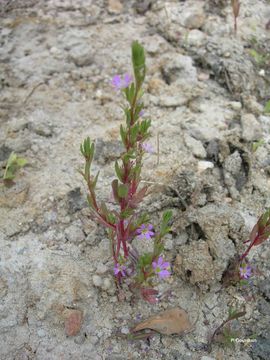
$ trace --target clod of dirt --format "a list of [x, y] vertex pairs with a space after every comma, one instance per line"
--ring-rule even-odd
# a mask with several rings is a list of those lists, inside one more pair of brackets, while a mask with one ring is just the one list
[[192, 326], [188, 318], [187, 313], [183, 309], [179, 308], [175, 308], [163, 312], [151, 317], [148, 319], [138, 324], [132, 331], [135, 332], [146, 329], [151, 329], [156, 331], [162, 334], [168, 335], [175, 334], [181, 334], [187, 331], [191, 330]]
[[79, 310], [66, 310], [64, 313], [65, 318], [66, 316], [65, 325], [65, 331], [67, 336], [74, 336], [78, 334], [81, 328], [82, 323], [83, 319], [83, 315], [81, 311]]
[[193, 285], [201, 283], [207, 284], [211, 284], [215, 279], [215, 270], [212, 257], [209, 252], [208, 244], [204, 240], [200, 240], [190, 244], [182, 246], [181, 247], [175, 261], [174, 266], [174, 272], [179, 275], [184, 279], [188, 281]]
[[115, 160], [119, 158], [124, 149], [122, 143], [119, 141], [105, 141], [102, 139], [97, 139], [96, 142], [95, 153], [94, 160], [98, 162], [100, 165], [104, 165], [109, 162]]

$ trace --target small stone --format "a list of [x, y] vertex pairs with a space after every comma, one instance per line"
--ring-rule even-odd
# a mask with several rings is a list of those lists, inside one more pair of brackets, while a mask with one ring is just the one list
[[65, 331], [67, 336], [74, 336], [78, 334], [81, 328], [82, 323], [83, 319], [83, 315], [81, 311], [79, 310], [67, 310], [65, 313], [66, 320], [65, 321]]
[[118, 14], [122, 12], [123, 8], [123, 7], [122, 3], [118, 0], [109, 0], [108, 3], [108, 12], [112, 14]]
[[205, 158], [207, 154], [206, 155], [206, 151], [204, 148], [202, 144], [199, 140], [197, 140], [189, 135], [185, 135], [184, 138], [185, 143], [186, 145], [191, 151], [195, 157], [201, 158]]
[[103, 275], [104, 274], [109, 270], [107, 266], [103, 264], [99, 264], [97, 267], [96, 273], [99, 275]]
[[241, 102], [240, 102], [232, 101], [234, 102], [230, 102], [229, 107], [234, 110], [236, 111], [240, 111], [242, 109], [242, 105]]
[[92, 280], [93, 280], [93, 284], [97, 287], [99, 288], [102, 287], [103, 283], [103, 281], [101, 277], [97, 275], [93, 275]]
[[253, 114], [243, 114], [241, 118], [242, 133], [242, 137], [245, 141], [249, 142], [258, 140], [262, 138], [262, 130], [260, 125]]
[[198, 165], [197, 169], [198, 167], [198, 172], [200, 173], [206, 170], [206, 169], [210, 169], [214, 168], [214, 164], [212, 162], [208, 161], [199, 161], [197, 167]]
[[109, 278], [105, 278], [102, 285], [102, 289], [105, 290], [109, 290], [112, 286], [111, 280]]
[[65, 233], [66, 237], [70, 242], [78, 244], [79, 243], [83, 242], [85, 239], [85, 235], [81, 228], [75, 225], [72, 225], [67, 228], [66, 227]]
[[70, 59], [79, 67], [88, 66], [93, 64], [94, 62], [93, 55], [93, 51], [91, 47], [84, 44], [79, 44], [73, 47], [72, 47], [69, 53]]
[[4, 207], [15, 208], [18, 206], [22, 205], [26, 201], [28, 193], [30, 186], [30, 184], [24, 181], [21, 180], [17, 182], [13, 186], [9, 188], [5, 187], [0, 188], [0, 207]]
[[193, 7], [191, 8], [187, 8], [181, 15], [181, 21], [184, 27], [191, 29], [198, 29], [202, 27], [204, 25], [206, 17], [202, 7]]
[[201, 31], [196, 29], [192, 30], [188, 33], [187, 41], [190, 46], [198, 47], [202, 46], [205, 42], [206, 38], [205, 34]]
[[126, 327], [122, 327], [121, 329], [121, 333], [126, 335], [130, 333], [129, 328], [125, 326]]
[[46, 336], [46, 333], [44, 329], [38, 329], [37, 332], [38, 336], [42, 338]]

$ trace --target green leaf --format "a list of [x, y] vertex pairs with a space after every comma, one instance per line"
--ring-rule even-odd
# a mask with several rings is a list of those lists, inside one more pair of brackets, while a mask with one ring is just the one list
[[115, 161], [115, 171], [118, 178], [122, 183], [123, 181], [123, 171], [119, 166], [117, 161]]
[[120, 184], [118, 187], [118, 196], [121, 198], [125, 198], [128, 194], [128, 189], [127, 185], [124, 184]]
[[144, 80], [145, 76], [146, 69], [145, 64], [145, 59], [144, 48], [140, 45], [138, 41], [134, 41], [132, 44], [132, 57], [133, 69], [136, 82], [136, 86], [137, 90], [140, 88]]
[[120, 133], [123, 145], [124, 144], [125, 146], [126, 142], [126, 133], [121, 123], [120, 128]]
[[26, 159], [18, 157], [16, 161], [19, 167], [23, 167], [24, 166], [28, 163]]
[[268, 114], [269, 112], [270, 114], [270, 100], [268, 100], [265, 105], [264, 112]]
[[118, 189], [118, 180], [116, 179], [115, 178], [112, 182], [111, 186], [112, 186], [113, 195], [116, 202], [119, 202], [120, 198], [119, 200]]
[[99, 170], [95, 177], [93, 182], [92, 183], [93, 189], [95, 189], [99, 175], [100, 171]]

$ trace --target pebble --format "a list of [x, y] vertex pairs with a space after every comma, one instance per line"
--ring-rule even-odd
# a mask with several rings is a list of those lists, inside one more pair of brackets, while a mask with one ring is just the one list
[[108, 270], [109, 270], [107, 266], [103, 264], [99, 264], [97, 267], [96, 274], [101, 275], [105, 274]]
[[109, 0], [108, 3], [108, 12], [111, 14], [118, 14], [122, 12], [123, 8], [123, 7], [122, 3], [118, 0]]
[[203, 45], [205, 41], [206, 37], [204, 33], [202, 31], [195, 29], [194, 29], [189, 32], [187, 39], [188, 44], [192, 46], [199, 47]]
[[206, 19], [205, 14], [202, 8], [198, 7], [194, 7], [192, 8], [187, 8], [181, 15], [181, 21], [184, 27], [191, 29], [197, 29], [201, 28], [204, 24]]
[[112, 286], [111, 280], [109, 278], [105, 278], [103, 281], [102, 288], [104, 290], [109, 290]]
[[69, 53], [70, 59], [79, 67], [88, 66], [94, 63], [93, 55], [93, 51], [91, 47], [84, 44], [79, 44], [73, 47], [72, 47]]
[[93, 284], [97, 287], [100, 287], [98, 288], [102, 287], [103, 283], [103, 281], [101, 277], [97, 275], [93, 275], [92, 280], [93, 280]]
[[65, 233], [66, 237], [70, 242], [78, 244], [79, 243], [83, 242], [85, 239], [85, 235], [81, 228], [75, 225], [70, 225], [67, 229], [66, 227]]
[[198, 172], [202, 172], [206, 170], [207, 169], [212, 169], [214, 168], [214, 164], [210, 161], [206, 161], [202, 160], [203, 161], [198, 161]]
[[243, 114], [241, 118], [242, 134], [242, 138], [246, 141], [248, 142], [258, 140], [262, 138], [262, 132], [261, 127], [255, 116], [252, 114]]
[[241, 102], [233, 101], [234, 102], [230, 102], [229, 105], [230, 108], [236, 111], [238, 111], [242, 109], [242, 105]]
[[207, 154], [206, 155], [206, 151], [204, 148], [202, 144], [199, 140], [197, 140], [189, 135], [185, 135], [184, 138], [185, 143], [186, 145], [191, 151], [195, 157], [201, 158], [205, 158]]

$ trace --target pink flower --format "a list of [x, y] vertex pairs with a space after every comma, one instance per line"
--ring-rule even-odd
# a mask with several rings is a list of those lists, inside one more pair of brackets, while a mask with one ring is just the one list
[[112, 80], [112, 85], [117, 91], [123, 89], [128, 88], [132, 81], [132, 76], [128, 74], [125, 74], [123, 78], [123, 80], [120, 75], [115, 75]]
[[251, 266], [247, 265], [246, 263], [242, 263], [239, 268], [240, 277], [246, 279], [248, 279], [252, 274], [252, 270]]
[[155, 273], [161, 278], [165, 278], [169, 277], [171, 273], [170, 272], [170, 266], [169, 262], [164, 262], [163, 258], [160, 255], [157, 262], [153, 262], [152, 265], [153, 268]]
[[139, 236], [138, 237], [143, 240], [144, 239], [150, 240], [152, 236], [153, 237], [155, 235], [153, 231], [153, 225], [149, 224], [148, 225], [144, 224], [142, 224], [136, 231], [136, 232]]
[[154, 151], [154, 150], [151, 144], [149, 143], [144, 143], [142, 144], [142, 148], [145, 152], [149, 153], [153, 153]]
[[126, 276], [126, 269], [127, 269], [125, 265], [122, 265], [118, 263], [116, 263], [114, 267], [114, 274], [115, 276], [119, 275], [119, 272], [122, 276]]

